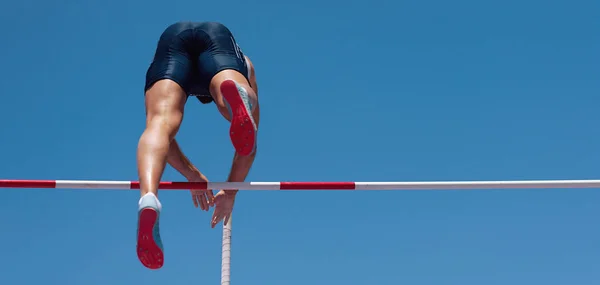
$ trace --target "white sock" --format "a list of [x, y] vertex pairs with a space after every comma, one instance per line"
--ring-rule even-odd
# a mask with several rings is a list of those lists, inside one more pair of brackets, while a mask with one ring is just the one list
[[154, 193], [150, 192], [149, 192], [142, 196], [138, 202], [138, 205], [141, 206], [142, 199], [146, 198], [147, 199], [154, 199], [158, 207], [158, 210], [161, 211], [162, 209], [162, 205], [161, 203]]

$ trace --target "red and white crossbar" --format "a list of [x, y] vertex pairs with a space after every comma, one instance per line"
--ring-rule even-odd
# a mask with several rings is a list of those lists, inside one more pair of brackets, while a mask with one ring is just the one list
[[[442, 181], [420, 182], [160, 182], [159, 189], [181, 190], [198, 189], [196, 190], [209, 189], [270, 190], [448, 190], [459, 189], [463, 190], [472, 189], [526, 189], [575, 188], [600, 188], [600, 180], [523, 180], [519, 181]], [[119, 190], [140, 189], [139, 181], [58, 180], [0, 180], [0, 188], [45, 188], [68, 189], [98, 189]]]

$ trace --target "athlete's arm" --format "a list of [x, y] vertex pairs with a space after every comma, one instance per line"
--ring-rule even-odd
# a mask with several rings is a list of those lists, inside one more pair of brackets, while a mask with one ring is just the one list
[[175, 139], [171, 142], [167, 157], [167, 162], [185, 177], [189, 180], [193, 179], [199, 175], [203, 176], [201, 172], [197, 169], [185, 155], [182, 151]]
[[[167, 156], [167, 162], [185, 177], [188, 181], [195, 182], [208, 182], [207, 178], [199, 171], [183, 153], [176, 140], [175, 139], [171, 142]], [[212, 190], [204, 191], [206, 190], [191, 190], [192, 198], [195, 207], [199, 207], [203, 210], [208, 211], [213, 204], [214, 198]]]

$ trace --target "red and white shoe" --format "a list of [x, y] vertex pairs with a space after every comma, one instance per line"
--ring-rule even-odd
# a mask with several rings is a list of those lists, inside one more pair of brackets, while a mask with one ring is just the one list
[[247, 91], [232, 80], [226, 80], [221, 83], [220, 89], [223, 96], [227, 102], [231, 117], [230, 137], [233, 145], [239, 155], [246, 156], [252, 154], [256, 148], [256, 141], [257, 127], [251, 113], [252, 107]]
[[145, 195], [140, 199], [138, 217], [137, 244], [137, 254], [140, 261], [147, 268], [156, 270], [162, 267], [164, 262], [164, 257], [162, 241], [160, 236], [159, 221], [161, 207], [157, 199], [154, 195]]

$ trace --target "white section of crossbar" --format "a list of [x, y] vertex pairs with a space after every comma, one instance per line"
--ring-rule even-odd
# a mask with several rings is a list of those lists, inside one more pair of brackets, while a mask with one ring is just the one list
[[600, 180], [523, 180], [521, 181], [455, 181], [425, 182], [355, 182], [355, 190], [446, 190], [479, 189], [483, 190], [488, 189], [539, 189], [562, 188], [600, 188]]

